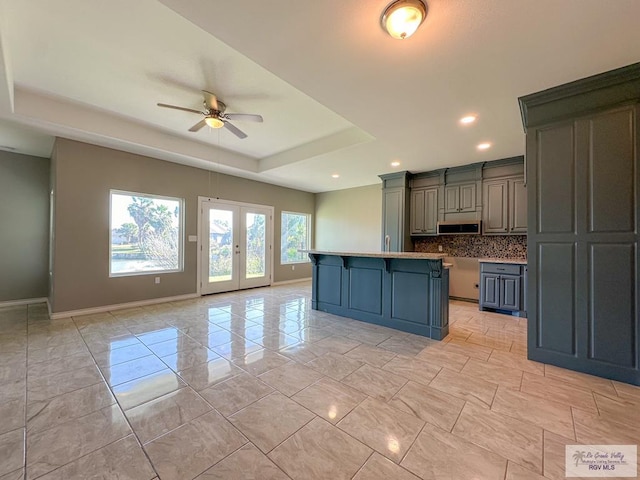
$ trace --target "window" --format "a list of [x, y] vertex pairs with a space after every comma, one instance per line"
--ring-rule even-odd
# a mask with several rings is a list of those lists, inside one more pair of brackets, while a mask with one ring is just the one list
[[111, 190], [110, 196], [111, 203], [110, 214], [110, 276], [115, 276], [182, 271], [182, 247], [183, 199]]
[[310, 245], [310, 215], [300, 213], [282, 212], [281, 221], [281, 264], [301, 263], [309, 261], [307, 254], [299, 252], [300, 249], [309, 249]]

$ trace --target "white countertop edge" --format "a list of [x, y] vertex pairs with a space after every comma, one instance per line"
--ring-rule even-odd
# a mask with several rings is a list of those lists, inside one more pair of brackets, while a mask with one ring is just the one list
[[527, 265], [527, 259], [501, 258], [478, 258], [479, 263], [495, 263], [508, 264]]
[[447, 254], [441, 253], [436, 254], [434, 253], [406, 252], [348, 252], [332, 251], [310, 250], [301, 250], [301, 252], [310, 254], [325, 255], [360, 257], [382, 258], [415, 259], [440, 260], [444, 258]]

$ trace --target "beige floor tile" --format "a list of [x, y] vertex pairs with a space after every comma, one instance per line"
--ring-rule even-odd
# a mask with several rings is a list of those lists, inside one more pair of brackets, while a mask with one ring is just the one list
[[190, 387], [186, 387], [126, 411], [125, 414], [138, 438], [144, 444], [182, 425], [187, 422], [208, 412], [212, 408]]
[[328, 350], [312, 343], [303, 343], [281, 349], [280, 349], [278, 353], [292, 360], [294, 360], [300, 363], [307, 363], [329, 352]]
[[218, 358], [209, 362], [192, 367], [178, 372], [179, 376], [196, 391], [199, 391], [226, 380], [242, 372], [241, 370], [230, 361], [223, 358]]
[[27, 357], [30, 365], [41, 362], [47, 362], [84, 352], [88, 352], [87, 347], [81, 339], [72, 343], [68, 343], [54, 347], [45, 348], [38, 350], [30, 348], [27, 353]]
[[503, 387], [499, 387], [495, 396], [491, 409], [493, 411], [540, 427], [551, 432], [571, 438], [575, 437], [571, 408], [564, 404], [558, 403], [525, 393], [511, 390]]
[[495, 349], [499, 350], [508, 351], [510, 350], [513, 342], [510, 338], [496, 338], [492, 337], [475, 332], [467, 338], [466, 342], [481, 345]]
[[169, 369], [155, 373], [112, 388], [118, 402], [124, 410], [130, 409], [164, 395], [182, 388], [186, 385], [182, 379]]
[[581, 444], [640, 444], [640, 423], [627, 421], [622, 423], [611, 420], [593, 413], [584, 411], [577, 408], [572, 408], [574, 422], [577, 442]]
[[310, 368], [295, 362], [291, 362], [269, 371], [259, 376], [258, 378], [272, 387], [284, 394], [290, 397], [301, 390], [323, 378], [322, 374]]
[[113, 405], [80, 418], [74, 419], [44, 431], [27, 435], [27, 478], [32, 479], [49, 472], [126, 436], [132, 433], [122, 413], [117, 405]]
[[364, 364], [357, 360], [349, 358], [333, 352], [330, 352], [306, 363], [306, 365], [323, 374], [337, 380], [341, 380], [362, 366]]
[[159, 357], [162, 357], [175, 354], [181, 352], [195, 349], [202, 346], [198, 342], [186, 335], [181, 335], [175, 339], [171, 339], [161, 342], [149, 345], [147, 346], [153, 353]]
[[493, 350], [488, 360], [489, 364], [490, 363], [517, 369], [531, 373], [540, 375], [544, 375], [544, 364], [523, 358], [521, 355], [510, 352], [506, 352], [499, 350]]
[[294, 480], [306, 480], [310, 478], [340, 480], [350, 480], [371, 454], [372, 450], [329, 423], [321, 419], [316, 418], [282, 443], [269, 454], [269, 458], [287, 473]]
[[80, 334], [74, 326], [72, 329], [68, 329], [65, 331], [60, 331], [36, 333], [29, 335], [28, 340], [29, 349], [43, 349], [62, 345], [68, 343], [73, 343], [83, 340]]
[[388, 458], [398, 463], [403, 457], [419, 433], [425, 422], [414, 415], [406, 413], [378, 400], [367, 398], [343, 419], [338, 423], [338, 427]]
[[28, 402], [48, 400], [53, 397], [95, 384], [104, 382], [96, 366], [92, 366], [86, 367], [44, 377], [33, 379], [29, 379], [27, 386]]
[[360, 342], [374, 346], [379, 344], [383, 342], [393, 336], [395, 332], [393, 330], [381, 331], [374, 331], [363, 329], [361, 331], [355, 332], [346, 336]]
[[525, 372], [523, 376], [521, 391], [545, 399], [547, 399], [567, 405], [576, 407], [580, 409], [597, 413], [596, 404], [592, 392], [562, 381]]
[[263, 346], [249, 340], [243, 339], [244, 340], [225, 343], [211, 348], [215, 353], [231, 361], [243, 359], [249, 355], [264, 350]]
[[376, 452], [374, 452], [364, 465], [353, 478], [353, 480], [419, 480], [419, 478], [390, 460], [389, 460]]
[[414, 356], [422, 352], [425, 347], [436, 344], [437, 341], [422, 336], [410, 334], [400, 335], [396, 333], [390, 338], [379, 344], [378, 347], [386, 349], [400, 355]]
[[247, 442], [243, 435], [239, 432], [217, 412], [212, 411], [189, 422], [145, 445], [145, 449], [152, 463], [162, 480], [178, 480], [191, 479], [202, 473], [219, 461], [242, 446]]
[[387, 371], [404, 378], [409, 379], [427, 386], [439, 372], [442, 367], [422, 360], [418, 357], [414, 357], [398, 355], [383, 366], [383, 370]]
[[[14, 400], [0, 404], [0, 434], [2, 434], [16, 429], [25, 427], [25, 402], [24, 397], [20, 399]], [[2, 389], [1, 385], [0, 389]]]
[[247, 444], [212, 467], [196, 478], [196, 480], [290, 480], [287, 475], [252, 444]]
[[207, 348], [202, 346], [199, 346], [190, 350], [183, 350], [174, 354], [161, 357], [162, 361], [173, 370], [177, 372], [185, 370], [208, 362], [220, 358], [220, 355]]
[[507, 474], [504, 480], [545, 480], [545, 477], [529, 470], [509, 460], [507, 470]]
[[396, 374], [365, 364], [343, 379], [342, 383], [352, 387], [372, 397], [377, 398], [383, 401], [388, 401], [409, 380]]
[[420, 353], [418, 354], [416, 358], [438, 366], [445, 367], [452, 370], [461, 371], [464, 366], [468, 361], [470, 357], [466, 355], [462, 355], [455, 352], [446, 350], [441, 346], [427, 347]]
[[453, 429], [454, 434], [505, 457], [535, 472], [542, 473], [543, 437], [542, 429], [525, 422], [478, 407], [468, 403], [463, 409], [461, 414]]
[[0, 475], [0, 480], [23, 480], [24, 478], [24, 468], [20, 468], [20, 469], [14, 471], [6, 474], [4, 475]]
[[256, 376], [283, 365], [289, 362], [290, 359], [270, 350], [264, 349], [255, 352], [233, 361], [235, 365], [249, 373]]
[[599, 413], [604, 419], [614, 421], [620, 423], [630, 423], [640, 425], [640, 396], [637, 400], [629, 397], [621, 397], [611, 398], [594, 392], [594, 398], [595, 398]]
[[566, 438], [544, 430], [544, 477], [554, 480], [564, 480], [567, 478], [565, 474], [565, 445], [575, 445], [576, 441], [572, 439]]
[[366, 395], [348, 386], [329, 378], [325, 377], [314, 384], [302, 390], [291, 398], [295, 401], [331, 423], [335, 424], [366, 398]]
[[589, 390], [610, 396], [617, 396], [617, 392], [613, 385], [612, 381], [607, 379], [569, 370], [551, 365], [547, 364], [545, 366], [545, 377], [551, 378], [571, 384], [583, 389]]
[[18, 380], [25, 379], [27, 375], [27, 367], [23, 361], [19, 361], [17, 362], [13, 362], [9, 364], [4, 364], [0, 365], [0, 384], [9, 383]]
[[519, 355], [524, 358], [528, 357], [526, 356], [528, 351], [526, 343], [522, 344], [518, 342], [513, 342], [513, 343], [509, 351], [509, 352], [514, 354]]
[[167, 367], [159, 358], [153, 355], [139, 358], [115, 365], [111, 367], [104, 368], [103, 373], [106, 380], [109, 385], [114, 386], [134, 380], [166, 369]]
[[274, 391], [271, 387], [249, 374], [242, 373], [222, 382], [217, 384], [200, 392], [204, 399], [225, 416], [229, 416]]
[[25, 429], [21, 428], [0, 435], [0, 475], [8, 474], [22, 468], [24, 465]]
[[13, 401], [20, 400], [25, 401], [26, 397], [26, 381], [22, 379], [3, 384], [0, 384], [0, 404]]
[[84, 335], [83, 338], [89, 350], [93, 353], [101, 353], [107, 351], [115, 350], [123, 347], [142, 343], [136, 336], [130, 334], [124, 335], [114, 335], [99, 333], [96, 334]]
[[442, 369], [429, 385], [434, 388], [462, 399], [489, 409], [498, 386], [498, 384], [468, 376], [446, 368]]
[[229, 417], [229, 420], [263, 452], [267, 453], [315, 417], [312, 413], [280, 393], [276, 392], [259, 400]]
[[450, 341], [440, 344], [440, 348], [445, 351], [448, 351], [480, 360], [487, 361], [491, 354], [494, 350], [492, 348], [467, 342], [454, 337]]
[[368, 364], [380, 368], [394, 358], [396, 354], [387, 350], [366, 344], [362, 344], [346, 353], [345, 356]]
[[93, 357], [100, 368], [102, 369], [110, 367], [133, 360], [151, 355], [152, 353], [145, 345], [140, 342], [113, 350], [109, 350], [97, 353], [93, 353]]
[[504, 480], [507, 463], [506, 459], [492, 452], [442, 430], [437, 427], [427, 424], [401, 463], [402, 466], [425, 480]]
[[86, 349], [85, 351], [46, 362], [42, 362], [29, 365], [28, 372], [29, 378], [33, 379], [61, 373], [80, 368], [93, 366], [94, 362], [93, 358]]
[[636, 386], [625, 383], [619, 382], [613, 382], [616, 391], [618, 396], [629, 399], [633, 400], [640, 401], [640, 386]]
[[475, 359], [470, 359], [465, 365], [461, 373], [478, 379], [482, 379], [490, 382], [497, 383], [502, 386], [516, 390], [520, 390], [523, 372], [520, 370], [482, 361]]
[[81, 417], [113, 405], [115, 400], [106, 383], [102, 382], [91, 386], [82, 388], [47, 400], [30, 402], [27, 407], [27, 431], [31, 434], [45, 430], [54, 426], [62, 424], [70, 420]]
[[398, 409], [414, 415], [429, 423], [436, 425], [447, 431], [451, 431], [466, 401], [424, 385], [409, 381], [388, 403], [392, 406]]
[[347, 337], [339, 336], [331, 336], [323, 339], [315, 343], [320, 347], [332, 352], [339, 354], [344, 354], [353, 349], [361, 345], [361, 342]]
[[109, 478], [121, 480], [149, 480], [154, 478], [156, 474], [140, 446], [133, 435], [131, 435], [97, 450], [54, 471], [39, 478], [39, 480], [82, 480], [90, 478]]

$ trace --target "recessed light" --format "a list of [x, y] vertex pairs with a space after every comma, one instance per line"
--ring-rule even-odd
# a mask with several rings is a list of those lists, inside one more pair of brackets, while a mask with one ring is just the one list
[[332, 178], [336, 179], [340, 177], [340, 175], [338, 174], [332, 174], [332, 176], [331, 174]]
[[400, 162], [399, 161], [395, 161], [391, 163], [392, 168], [393, 167], [397, 167], [400, 166]]
[[468, 125], [473, 123], [477, 120], [477, 116], [475, 115], [469, 115], [462, 117], [459, 121], [460, 123], [464, 125]]
[[492, 145], [490, 142], [485, 142], [478, 144], [477, 147], [478, 150], [485, 150], [489, 149]]

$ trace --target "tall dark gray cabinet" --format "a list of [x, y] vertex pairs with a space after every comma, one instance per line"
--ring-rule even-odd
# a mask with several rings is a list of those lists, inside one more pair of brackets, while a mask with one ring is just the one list
[[381, 249], [383, 251], [398, 252], [409, 251], [413, 250], [410, 235], [410, 221], [409, 214], [410, 196], [409, 179], [410, 175], [408, 171], [398, 172], [379, 176], [382, 180], [382, 226]]
[[526, 135], [526, 162], [528, 202], [528, 357], [533, 360], [640, 385], [640, 305], [638, 244], [640, 223], [640, 128], [638, 124], [640, 95], [640, 63], [519, 98]]

